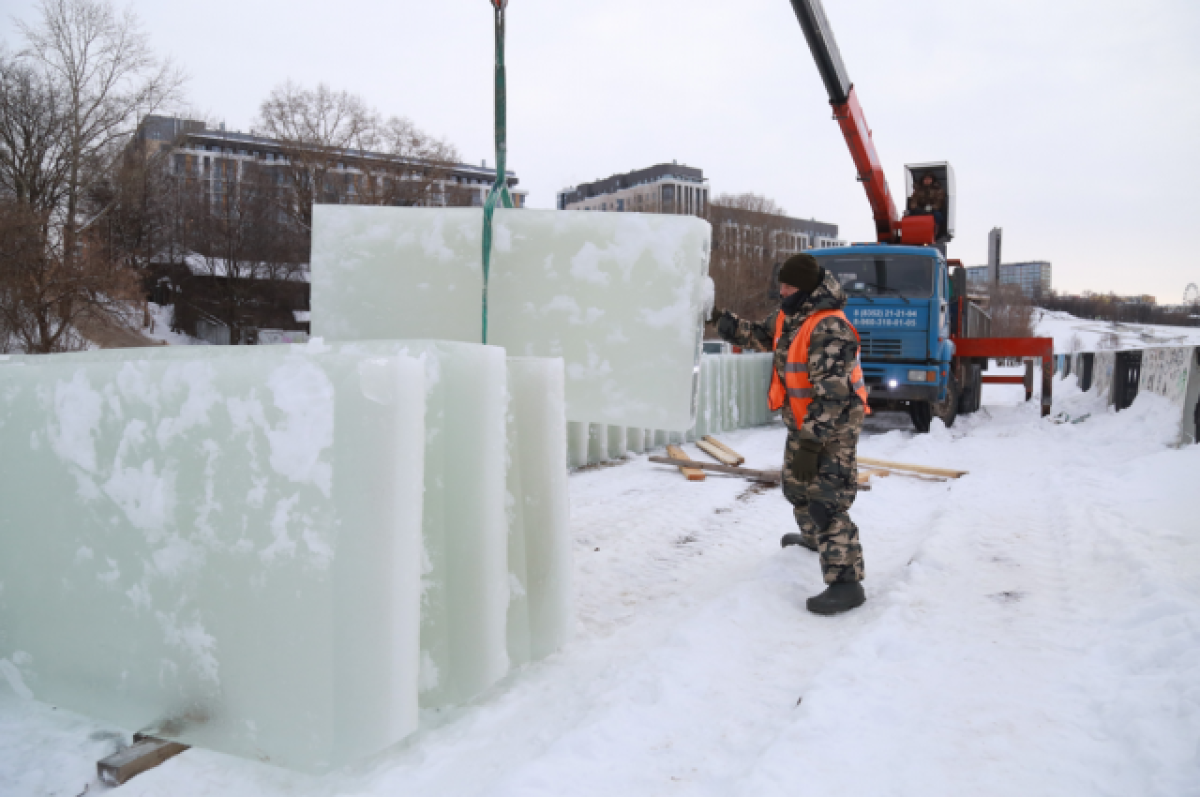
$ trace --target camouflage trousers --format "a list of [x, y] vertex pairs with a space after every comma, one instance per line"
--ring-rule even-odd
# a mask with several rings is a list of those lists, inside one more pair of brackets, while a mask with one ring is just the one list
[[798, 432], [790, 429], [785, 450], [783, 473], [783, 490], [785, 498], [792, 504], [796, 522], [806, 542], [813, 542], [818, 550], [825, 583], [862, 581], [865, 576], [858, 526], [850, 519], [848, 512], [857, 495], [857, 464], [856, 449], [864, 415], [862, 406], [857, 404], [850, 412], [850, 422], [827, 441], [819, 456], [817, 477], [809, 481], [801, 481], [792, 474], [792, 461], [800, 449]]

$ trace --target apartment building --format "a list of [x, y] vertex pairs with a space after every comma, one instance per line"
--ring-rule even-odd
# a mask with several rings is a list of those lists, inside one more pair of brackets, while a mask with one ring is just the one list
[[[266, 173], [275, 183], [284, 184], [290, 155], [286, 146], [277, 140], [263, 136], [226, 130], [223, 124], [214, 129], [197, 120], [149, 115], [143, 121], [134, 140], [149, 154], [171, 149], [171, 169], [174, 174], [203, 181], [215, 202], [253, 170]], [[322, 200], [344, 204], [415, 204], [437, 206], [481, 206], [496, 177], [496, 170], [483, 161], [479, 166], [468, 164], [428, 164], [428, 170], [437, 175], [430, 191], [422, 190], [419, 201], [413, 202], [401, 185], [389, 184], [395, 174], [420, 172], [423, 165], [385, 153], [355, 150], [337, 153], [332, 176], [328, 177], [321, 193]], [[515, 207], [525, 207], [527, 192], [518, 187], [519, 180], [513, 171], [505, 173]], [[394, 201], [378, 201], [382, 197], [394, 197]]]
[[561, 210], [578, 210], [608, 212], [642, 212], [705, 216], [709, 200], [709, 186], [700, 169], [676, 163], [661, 164], [564, 189], [557, 194], [557, 207]]
[[[1047, 261], [1029, 261], [1016, 263], [1002, 263], [999, 267], [998, 281], [1002, 285], [1018, 285], [1027, 298], [1034, 299], [1049, 295], [1052, 290], [1052, 264]], [[988, 287], [988, 265], [966, 267], [968, 288], [977, 292], [986, 292]]]

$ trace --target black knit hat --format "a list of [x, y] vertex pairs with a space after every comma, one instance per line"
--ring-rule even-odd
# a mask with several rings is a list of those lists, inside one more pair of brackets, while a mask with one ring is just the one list
[[806, 293], [810, 293], [818, 287], [822, 278], [822, 271], [815, 257], [809, 254], [802, 253], [794, 255], [784, 262], [779, 271], [778, 279], [780, 283], [790, 285]]

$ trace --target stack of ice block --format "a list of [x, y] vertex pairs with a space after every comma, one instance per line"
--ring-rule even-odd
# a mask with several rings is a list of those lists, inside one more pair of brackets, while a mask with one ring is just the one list
[[0, 359], [0, 652], [38, 698], [137, 730], [147, 729], [197, 745], [313, 772], [334, 767], [394, 743], [416, 728], [417, 707], [467, 700], [500, 679], [511, 664], [539, 658], [561, 645], [570, 630], [570, 574], [561, 360], [508, 360], [500, 348], [459, 343], [387, 341], [338, 345], [132, 350]]
[[701, 437], [769, 423], [773, 416], [768, 404], [768, 396], [773, 360], [773, 354], [744, 353], [740, 354], [703, 354], [699, 368], [695, 424], [684, 433], [641, 428], [571, 422], [567, 424], [567, 457], [570, 467], [577, 468], [663, 447], [670, 442], [693, 441]]
[[[566, 364], [567, 419], [574, 422], [683, 431], [694, 425], [696, 378], [705, 308], [712, 294], [707, 272], [710, 229], [706, 221], [687, 216], [518, 210], [497, 210], [495, 217], [495, 245], [490, 272], [488, 343], [505, 347], [512, 356], [562, 357]], [[315, 206], [312, 263], [313, 334], [332, 340], [429, 337], [472, 342], [482, 340], [481, 209]], [[623, 447], [614, 439], [593, 442], [599, 451]]]

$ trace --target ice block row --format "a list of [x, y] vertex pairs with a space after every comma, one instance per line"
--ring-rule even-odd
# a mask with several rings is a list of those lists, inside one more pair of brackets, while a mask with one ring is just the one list
[[[708, 276], [710, 226], [696, 217], [649, 214], [497, 209], [488, 296], [488, 343], [505, 347], [514, 356], [562, 357], [565, 361], [568, 420], [681, 431], [693, 425], [695, 378], [706, 307], [711, 303], [712, 283]], [[312, 258], [312, 334], [333, 340], [429, 338], [479, 343], [482, 333], [482, 210], [478, 208], [410, 208], [321, 205], [314, 207]]]
[[178, 347], [0, 359], [0, 652], [37, 698], [136, 730], [148, 730], [195, 745], [307, 771], [324, 771], [389, 746], [416, 729], [418, 707], [462, 702], [491, 686], [515, 664], [543, 656], [561, 645], [571, 628], [561, 360], [507, 359], [503, 349], [451, 342], [389, 341], [326, 346]]
[[698, 371], [697, 410], [694, 426], [684, 433], [572, 421], [567, 424], [567, 461], [572, 469], [665, 447], [669, 443], [680, 443], [741, 428], [766, 424], [774, 417], [767, 402], [773, 361], [773, 354], [743, 353], [739, 354], [703, 354]]

